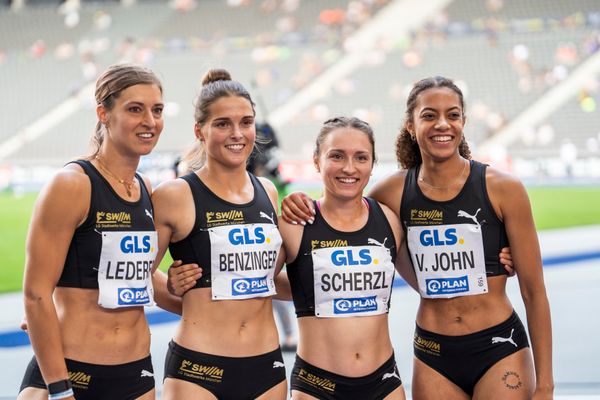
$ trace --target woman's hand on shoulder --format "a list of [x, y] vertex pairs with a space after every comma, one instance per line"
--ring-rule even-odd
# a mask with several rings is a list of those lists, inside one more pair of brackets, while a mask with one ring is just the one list
[[312, 224], [314, 221], [314, 217], [316, 213], [314, 209], [314, 205], [312, 199], [305, 193], [297, 191], [289, 194], [282, 200], [281, 209], [281, 215], [285, 221], [291, 224], [297, 224], [306, 225], [306, 223]]

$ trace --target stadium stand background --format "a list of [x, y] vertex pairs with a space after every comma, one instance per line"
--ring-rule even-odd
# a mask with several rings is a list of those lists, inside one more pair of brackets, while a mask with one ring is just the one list
[[[38, 188], [52, 171], [70, 159], [85, 153], [94, 121], [93, 83], [99, 71], [118, 60], [146, 63], [162, 77], [165, 89], [165, 128], [155, 153], [141, 164], [156, 182], [168, 178], [173, 160], [193, 139], [193, 104], [203, 72], [212, 67], [224, 67], [249, 88], [258, 104], [258, 118], [272, 122], [281, 143], [282, 170], [289, 177], [311, 180], [310, 162], [313, 140], [322, 121], [337, 114], [351, 114], [369, 121], [376, 131], [379, 157], [386, 172], [395, 168], [393, 143], [403, 118], [405, 101], [411, 84], [424, 76], [441, 75], [455, 79], [466, 94], [468, 122], [466, 135], [477, 156], [532, 180], [542, 178], [592, 180], [600, 177], [600, 130], [598, 61], [578, 80], [574, 77], [585, 65], [598, 59], [600, 44], [600, 8], [597, 0], [548, 1], [486, 0], [432, 0], [427, 2], [376, 0], [284, 0], [64, 1], [22, 0], [3, 3], [0, 13], [0, 188]], [[556, 100], [551, 110], [536, 114], [536, 107], [553, 89]], [[410, 25], [411, 13], [424, 3], [432, 9], [426, 17]], [[510, 139], [501, 140], [510, 127], [514, 131]], [[353, 56], [351, 67], [341, 68]], [[510, 125], [530, 115], [516, 127]]]
[[[117, 61], [145, 62], [162, 77], [165, 89], [165, 128], [155, 153], [143, 159], [141, 168], [156, 182], [173, 177], [172, 164], [183, 149], [193, 141], [193, 102], [199, 90], [201, 76], [211, 67], [225, 67], [250, 90], [256, 100], [259, 120], [267, 120], [275, 127], [280, 144], [281, 171], [286, 178], [309, 183], [316, 179], [310, 160], [315, 135], [324, 119], [339, 114], [351, 114], [369, 121], [375, 128], [380, 165], [375, 177], [396, 168], [393, 143], [402, 121], [406, 97], [412, 84], [423, 76], [442, 75], [456, 79], [466, 94], [468, 122], [466, 134], [476, 156], [515, 173], [530, 184], [600, 185], [600, 115], [598, 111], [600, 64], [600, 0], [214, 0], [127, 0], [97, 1], [17, 0], [0, 2], [0, 191], [36, 191], [67, 161], [85, 152], [96, 120], [92, 86], [100, 70]], [[597, 325], [597, 303], [592, 300], [597, 290], [597, 256], [587, 264], [555, 269], [549, 273], [565, 287], [557, 292], [553, 312], [561, 323], [555, 325], [556, 348], [560, 354], [555, 363], [556, 377], [563, 392], [599, 393], [598, 373], [594, 361], [598, 352], [598, 341], [581, 339], [572, 328], [586, 322], [585, 332], [594, 332]], [[397, 347], [399, 354], [410, 354], [411, 325], [396, 325], [394, 337], [405, 337], [406, 347]], [[561, 243], [576, 248], [585, 241], [558, 233], [551, 250]], [[21, 371], [12, 355], [2, 373]], [[394, 311], [400, 314], [407, 308], [403, 297], [396, 297]], [[0, 387], [0, 396], [15, 393], [17, 383]], [[572, 308], [571, 302], [578, 299], [589, 307]], [[404, 372], [410, 359], [402, 358]], [[593, 242], [595, 233], [585, 234]]]

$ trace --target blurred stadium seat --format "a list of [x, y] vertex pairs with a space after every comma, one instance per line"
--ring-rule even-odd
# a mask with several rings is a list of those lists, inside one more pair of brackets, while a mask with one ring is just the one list
[[[25, 1], [23, 7], [0, 6], [0, 166], [13, 168], [56, 167], [85, 152], [95, 121], [92, 86], [97, 73], [112, 63], [123, 60], [146, 63], [162, 77], [165, 89], [165, 129], [153, 158], [141, 166], [167, 168], [193, 137], [193, 104], [203, 72], [212, 67], [226, 67], [234, 77], [248, 87], [258, 104], [259, 120], [267, 120], [272, 112], [283, 106], [352, 51], [353, 39], [374, 17], [385, 14], [396, 1], [227, 0], [119, 1]], [[568, 80], [581, 64], [600, 53], [600, 11], [597, 0], [538, 0], [523, 2], [503, 0], [453, 0], [421, 26], [399, 37], [382, 35], [364, 51], [362, 64], [337, 79], [328, 89], [316, 94], [309, 107], [299, 109], [277, 129], [282, 159], [296, 162], [310, 158], [312, 143], [322, 121], [336, 114], [352, 114], [370, 122], [376, 131], [379, 159], [394, 168], [394, 139], [402, 122], [407, 91], [417, 79], [437, 74], [455, 79], [466, 94], [468, 122], [465, 134], [475, 150], [502, 130], [557, 85]], [[561, 99], [560, 107], [532, 126], [523, 126], [518, 137], [502, 149], [499, 164], [512, 168], [515, 173], [532, 177], [600, 177], [600, 115], [597, 111], [599, 74], [596, 70], [575, 93]]]

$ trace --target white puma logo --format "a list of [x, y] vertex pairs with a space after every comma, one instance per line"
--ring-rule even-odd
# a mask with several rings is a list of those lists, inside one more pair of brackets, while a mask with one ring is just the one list
[[261, 216], [259, 217], [265, 218], [270, 220], [272, 224], [275, 224], [273, 217], [268, 215], [265, 213], [261, 211], [260, 211], [259, 215]]
[[385, 373], [382, 377], [382, 381], [386, 379], [394, 377], [398, 379], [398, 380], [402, 380], [401, 379], [395, 370], [393, 373]]
[[[465, 217], [471, 219], [476, 223], [474, 224], [480, 225], [480, 224], [477, 219], [477, 215], [481, 210], [481, 208], [479, 208], [475, 213], [474, 215], [471, 215], [466, 212], [462, 210], [459, 210], [457, 216], [460, 217]], [[486, 221], [481, 221], [484, 222]]]
[[515, 346], [516, 347], [518, 347], [516, 343], [513, 341], [512, 336], [514, 332], [514, 328], [513, 328], [509, 337], [508, 338], [498, 337], [492, 337], [492, 344], [500, 343], [505, 342], [509, 342]]
[[142, 369], [141, 372], [141, 377], [153, 377], [154, 375], [153, 373], [148, 371], [144, 369]]
[[367, 243], [370, 244], [374, 244], [383, 247], [385, 247], [385, 242], [386, 242], [388, 238], [386, 237], [383, 242], [383, 243], [378, 242], [377, 240], [372, 238], [368, 238]]
[[271, 368], [284, 368], [285, 366], [285, 364], [279, 361], [274, 361], [273, 363], [273, 367]]
[[152, 214], [146, 209], [144, 210], [146, 215], [147, 216], [154, 222]]

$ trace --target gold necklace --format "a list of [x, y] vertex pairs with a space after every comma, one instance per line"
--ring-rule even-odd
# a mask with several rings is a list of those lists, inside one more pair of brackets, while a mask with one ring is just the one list
[[[427, 186], [432, 189], [440, 190], [444, 190], [449, 188], [456, 184], [457, 183], [452, 183], [448, 185], [444, 186], [435, 186], [430, 184], [425, 181], [423, 177], [419, 177], [418, 180]], [[469, 163], [466, 159], [464, 163], [463, 161], [463, 168], [461, 173], [459, 177], [459, 181], [461, 180], [466, 170], [466, 167]]]
[[98, 155], [94, 158], [97, 160], [98, 164], [102, 170], [108, 174], [111, 177], [116, 180], [125, 187], [128, 196], [131, 197], [132, 195], [132, 189], [135, 182], [133, 178], [130, 183], [124, 180], [119, 178], [109, 170], [106, 166], [102, 161]]

